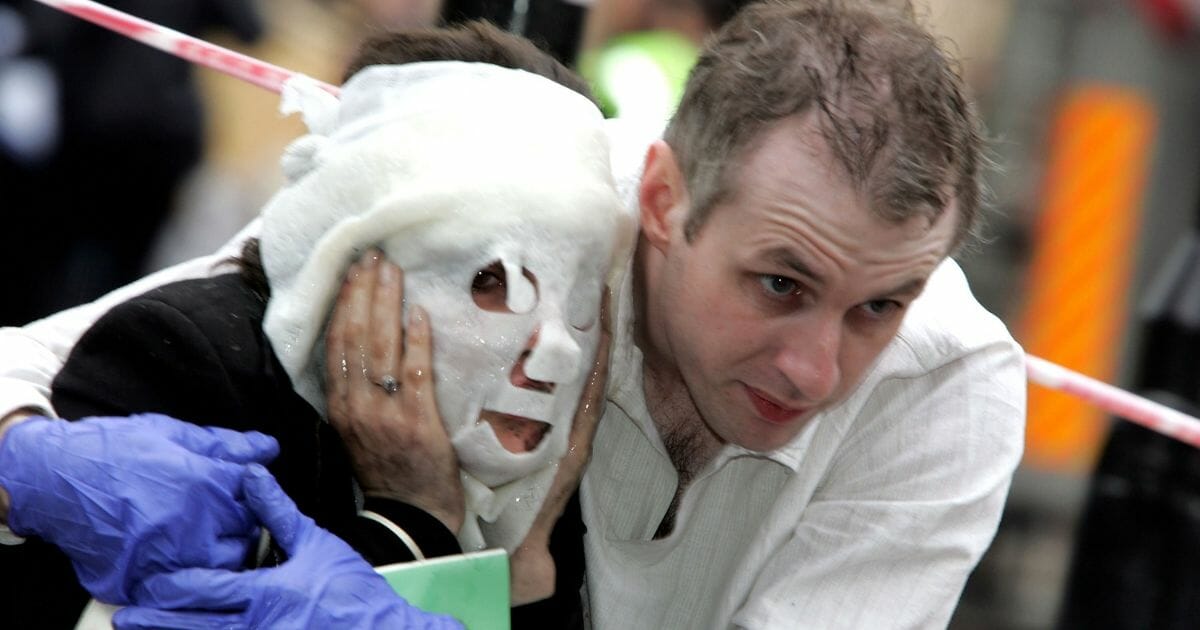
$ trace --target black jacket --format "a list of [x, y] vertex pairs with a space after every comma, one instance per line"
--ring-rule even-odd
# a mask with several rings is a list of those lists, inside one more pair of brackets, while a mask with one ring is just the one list
[[[268, 467], [300, 509], [321, 525], [344, 539], [375, 566], [413, 559], [407, 547], [378, 522], [357, 517], [350, 464], [338, 434], [294, 390], [261, 328], [266, 301], [235, 273], [205, 279], [184, 281], [158, 288], [113, 308], [82, 337], [53, 383], [52, 402], [64, 419], [157, 412], [200, 425], [260, 431], [278, 439], [281, 453]], [[562, 627], [576, 624], [580, 617], [579, 589], [582, 579], [582, 526], [577, 500], [573, 500], [552, 536], [551, 549], [558, 565], [558, 590], [552, 599], [514, 610], [514, 626]], [[395, 521], [414, 538], [427, 557], [460, 552], [455, 536], [436, 519], [411, 505], [373, 498], [366, 507]], [[61, 595], [64, 583], [75, 583], [73, 576], [59, 582], [55, 593]], [[75, 594], [81, 607], [87, 600], [81, 588]], [[62, 598], [54, 606], [64, 608]]]

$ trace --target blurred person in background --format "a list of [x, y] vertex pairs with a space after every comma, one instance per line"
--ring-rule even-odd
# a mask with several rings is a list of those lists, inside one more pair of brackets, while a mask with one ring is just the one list
[[586, 15], [590, 12], [591, 0], [443, 0], [442, 18], [446, 24], [454, 24], [476, 19], [486, 20], [511, 33], [528, 38], [567, 66], [575, 66], [578, 45]]
[[749, 0], [596, 0], [589, 11], [580, 47], [579, 70], [591, 85], [606, 115], [644, 124], [652, 128], [661, 128], [670, 117], [682, 96], [688, 74], [697, 59], [704, 39], [736, 14]]
[[[20, 324], [88, 300], [140, 277], [150, 243], [173, 204], [181, 182], [203, 156], [204, 116], [194, 81], [192, 64], [30, 0], [0, 0], [14, 37], [5, 42], [20, 42], [20, 48], [0, 57], [0, 102], [23, 102], [39, 116], [29, 123], [45, 128], [37, 142], [0, 142], [0, 182], [7, 221], [25, 228], [4, 230], [0, 238], [0, 290], [22, 298], [0, 300], [0, 324]], [[227, 29], [244, 41], [256, 40], [263, 28], [255, 3], [239, 0], [113, 0], [107, 5], [196, 36], [212, 29]]]

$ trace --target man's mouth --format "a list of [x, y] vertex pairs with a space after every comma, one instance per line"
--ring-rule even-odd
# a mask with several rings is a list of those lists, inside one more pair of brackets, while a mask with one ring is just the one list
[[502, 446], [511, 453], [522, 453], [532, 451], [537, 447], [551, 428], [547, 423], [523, 417], [487, 410], [483, 410], [480, 415], [480, 419], [490, 425]]
[[745, 388], [748, 398], [760, 417], [768, 422], [776, 424], [784, 424], [802, 414], [807, 410], [787, 407], [777, 402], [762, 391], [746, 385]]

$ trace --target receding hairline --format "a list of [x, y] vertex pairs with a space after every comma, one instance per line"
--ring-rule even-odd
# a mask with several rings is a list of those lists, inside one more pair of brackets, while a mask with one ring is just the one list
[[[915, 20], [911, 12], [865, 2], [763, 2], [750, 7], [710, 41], [688, 87], [693, 102], [686, 113], [673, 120], [666, 136], [683, 165], [693, 202], [687, 226], [689, 236], [703, 223], [708, 210], [730, 197], [731, 189], [739, 184], [747, 157], [778, 122], [819, 109], [826, 113], [837, 158], [859, 180], [862, 190], [873, 190], [878, 198], [871, 207], [882, 215], [925, 215], [935, 217], [952, 208], [959, 214], [952, 249], [969, 240], [983, 207], [987, 191], [978, 171], [987, 166], [982, 126], [969, 100], [956, 64], [931, 32]], [[763, 94], [747, 90], [725, 96], [739, 103], [732, 109], [702, 95], [714, 88], [722, 95], [721, 83], [742, 87], [747, 78], [760, 76], [765, 90], [782, 81], [798, 87]], [[736, 122], [707, 132], [712, 117], [732, 114]], [[794, 25], [799, 29], [792, 36], [780, 31]], [[827, 37], [810, 30], [825, 27]], [[901, 64], [900, 59], [911, 59], [915, 66]]]
[[[745, 174], [752, 165], [754, 156], [763, 149], [772, 135], [790, 126], [794, 126], [792, 133], [795, 142], [813, 151], [813, 159], [828, 171], [827, 175], [838, 179], [841, 184], [848, 186], [865, 199], [870, 216], [888, 225], [901, 226], [922, 219], [927, 222], [927, 229], [932, 229], [940, 218], [947, 213], [953, 215], [954, 227], [945, 256], [954, 252], [963, 239], [959, 224], [963, 219], [960, 203], [952, 182], [943, 182], [946, 203], [940, 208], [926, 212], [901, 213], [892, 208], [881, 205], [881, 201], [872, 194], [872, 183], [884, 176], [873, 173], [861, 178], [855, 178], [842, 161], [833, 157], [833, 150], [816, 103], [810, 103], [795, 113], [769, 122], [757, 128], [747, 141], [743, 142], [730, 153], [725, 168], [720, 170], [721, 182], [717, 185], [718, 194], [710, 198], [703, 209], [689, 208], [688, 224], [698, 212], [704, 218], [695, 224], [690, 236], [694, 238], [706, 225], [713, 211], [723, 204], [734, 204], [745, 189]], [[780, 169], [795, 168], [789, 165]]]

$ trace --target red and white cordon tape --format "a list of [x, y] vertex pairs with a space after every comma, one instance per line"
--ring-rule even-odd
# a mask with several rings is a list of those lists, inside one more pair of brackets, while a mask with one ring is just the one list
[[[297, 73], [210, 43], [88, 0], [36, 0], [42, 3], [119, 33], [150, 46], [206, 67], [225, 73], [276, 93], [280, 92], [283, 84]], [[1049, 388], [1059, 390], [1086, 400], [1111, 413], [1188, 444], [1200, 448], [1200, 419], [1078, 373], [1035, 356], [1028, 355], [1027, 370], [1029, 380]], [[340, 91], [336, 86], [320, 83], [323, 88], [335, 95]]]
[[[283, 84], [297, 73], [142, 19], [89, 0], [38, 0], [36, 1], [116, 32], [147, 45], [192, 62], [246, 81], [273, 92], [280, 93]], [[321, 87], [335, 95], [339, 93], [338, 87], [318, 82]]]
[[1027, 373], [1030, 380], [1043, 386], [1070, 394], [1085, 400], [1115, 415], [1200, 449], [1200, 419], [1116, 387], [1086, 376], [1032, 355], [1027, 355]]

